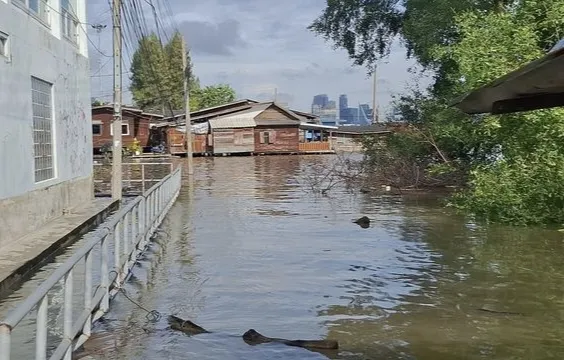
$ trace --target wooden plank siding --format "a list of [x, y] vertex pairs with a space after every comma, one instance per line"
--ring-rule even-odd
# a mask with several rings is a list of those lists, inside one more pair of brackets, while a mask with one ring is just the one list
[[213, 153], [216, 154], [249, 153], [253, 153], [255, 150], [255, 146], [253, 132], [253, 128], [236, 128], [232, 129], [213, 129], [212, 133], [213, 141]]
[[299, 145], [299, 151], [302, 152], [330, 152], [331, 150], [329, 141], [317, 141], [313, 142], [301, 142]]
[[269, 127], [263, 126], [255, 128], [255, 153], [295, 153], [299, 152], [299, 132], [297, 127]]
[[260, 154], [291, 153], [299, 153], [299, 120], [290, 118], [287, 113], [274, 106], [270, 106], [254, 118], [257, 123], [255, 130], [255, 152]]
[[[186, 154], [187, 150], [186, 148], [185, 133], [177, 130], [174, 128], [168, 128], [167, 131], [167, 138], [168, 152], [171, 154]], [[208, 150], [207, 139], [208, 135], [204, 134], [193, 134], [192, 141], [192, 148], [193, 154], [205, 154]]]
[[[122, 116], [122, 126], [124, 131], [122, 133], [122, 143], [124, 148], [133, 144], [135, 137], [146, 152], [150, 147], [150, 125], [151, 119], [146, 117], [138, 116], [124, 112]], [[93, 138], [93, 148], [98, 151], [102, 146], [112, 143], [113, 139], [111, 128], [113, 120], [113, 114], [106, 112], [93, 112], [92, 116]]]

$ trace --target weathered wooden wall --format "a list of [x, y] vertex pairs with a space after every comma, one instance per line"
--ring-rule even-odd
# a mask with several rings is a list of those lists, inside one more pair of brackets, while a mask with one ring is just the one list
[[247, 153], [251, 153], [255, 151], [255, 146], [253, 132], [253, 128], [237, 128], [233, 129], [212, 129], [213, 143], [213, 150], [214, 154]]
[[[293, 127], [278, 126], [263, 126], [255, 128], [255, 153], [290, 153], [299, 151], [299, 130], [297, 126]], [[268, 132], [268, 136], [264, 134]]]
[[[150, 119], [125, 113], [122, 116], [122, 125], [129, 124], [129, 135], [122, 135], [122, 142], [124, 147], [134, 144], [133, 143], [136, 137], [142, 147], [149, 147], [150, 145], [149, 141], [150, 135]], [[102, 122], [102, 131], [100, 135], [93, 135], [93, 148], [99, 148], [108, 143], [112, 144], [111, 126], [113, 119], [113, 114], [106, 112], [101, 112], [99, 113], [93, 112], [92, 116], [93, 124], [97, 121]]]
[[[171, 154], [185, 154], [187, 151], [186, 146], [185, 133], [178, 130], [174, 128], [168, 128], [167, 131], [167, 142], [168, 152]], [[208, 150], [208, 140], [207, 142], [208, 134], [193, 134], [192, 141], [192, 150], [193, 154], [205, 154]]]
[[332, 144], [333, 150], [337, 151], [352, 152], [362, 152], [362, 147], [359, 141], [362, 135], [359, 134], [333, 134], [332, 140]]

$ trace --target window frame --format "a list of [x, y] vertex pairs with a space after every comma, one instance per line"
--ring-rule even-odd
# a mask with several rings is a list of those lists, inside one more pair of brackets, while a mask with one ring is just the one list
[[41, 23], [48, 28], [51, 28], [51, 9], [50, 0], [31, 0], [33, 1], [37, 1], [38, 11], [36, 11], [30, 7], [30, 0], [12, 0], [12, 4], [26, 12], [29, 15], [33, 17]]
[[[130, 125], [128, 121], [122, 121], [122, 136], [130, 136]], [[113, 136], [113, 125], [114, 124], [110, 125], [110, 135]], [[127, 127], [127, 131], [125, 134], [123, 131], [125, 125]]]
[[[95, 123], [93, 123], [92, 126], [92, 132], [93, 136], [102, 136], [103, 132], [103, 124]], [[94, 132], [94, 126], [98, 126], [99, 128], [99, 133]]]
[[3, 57], [7, 59], [10, 59], [10, 36], [6, 33], [0, 31], [0, 57]]
[[[40, 184], [57, 178], [56, 158], [55, 149], [55, 132], [54, 109], [54, 84], [34, 76], [31, 76], [31, 92], [32, 116], [33, 160], [34, 184]], [[48, 91], [42, 91], [45, 89], [34, 86], [36, 84], [49, 89]], [[41, 151], [48, 153], [37, 154], [37, 149], [44, 149]], [[47, 171], [46, 177], [41, 176], [41, 173]], [[45, 164], [43, 165], [38, 168], [38, 164]]]
[[[73, 0], [62, 0], [60, 2], [61, 29], [61, 33], [65, 39], [76, 45], [78, 44], [79, 36], [79, 29], [80, 23], [75, 13], [77, 5], [76, 3], [72, 4]], [[64, 6], [65, 1], [68, 4], [68, 8]]]

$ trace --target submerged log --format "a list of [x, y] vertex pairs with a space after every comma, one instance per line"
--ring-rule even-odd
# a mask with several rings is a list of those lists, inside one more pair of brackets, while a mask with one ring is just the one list
[[195, 335], [205, 333], [210, 333], [207, 330], [188, 320], [184, 320], [180, 318], [173, 315], [168, 316], [168, 323], [172, 329], [181, 331], [189, 335]]
[[247, 343], [251, 345], [256, 345], [264, 343], [276, 342], [291, 346], [313, 349], [338, 349], [338, 342], [334, 340], [292, 340], [277, 338], [272, 338], [264, 336], [252, 328], [243, 334], [243, 340]]
[[[269, 343], [273, 342], [280, 343], [290, 346], [301, 347], [301, 348], [327, 350], [338, 349], [338, 342], [334, 340], [292, 340], [277, 338], [271, 338], [264, 336], [253, 329], [251, 329], [244, 333], [242, 337], [245, 342], [250, 345], [258, 345], [264, 343]], [[196, 324], [188, 320], [184, 320], [178, 317], [172, 315], [168, 317], [168, 322], [171, 328], [182, 332], [188, 335], [194, 335], [206, 333], [210, 333], [210, 332]]]
[[370, 225], [370, 219], [366, 216], [364, 216], [354, 221], [352, 221], [361, 227], [364, 228], [368, 228]]

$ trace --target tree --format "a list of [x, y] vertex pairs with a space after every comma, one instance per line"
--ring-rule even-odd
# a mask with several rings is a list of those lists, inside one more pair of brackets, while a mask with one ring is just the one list
[[564, 223], [564, 171], [564, 148], [561, 144], [564, 132], [564, 111], [555, 109], [499, 116], [467, 116], [449, 106], [453, 99], [464, 93], [539, 57], [559, 39], [564, 25], [564, 0], [369, 0], [330, 0], [325, 11], [309, 28], [347, 51], [355, 64], [370, 67], [387, 54], [394, 38], [400, 38], [406, 46], [409, 55], [415, 57], [424, 68], [434, 72], [434, 82], [427, 93], [414, 91], [402, 95], [395, 103], [413, 131], [399, 134], [385, 144], [384, 152], [371, 151], [370, 142], [366, 144], [368, 160], [378, 160], [383, 153], [401, 157], [402, 162], [387, 161], [392, 164], [406, 164], [405, 168], [425, 166], [425, 176], [436, 176], [436, 171], [464, 174], [467, 187], [452, 198], [452, 205], [490, 220], [519, 224]]
[[[207, 86], [201, 89], [194, 91], [193, 97], [194, 99], [194, 106], [193, 111], [197, 110], [221, 105], [235, 101], [236, 94], [234, 90], [229, 85], [225, 84], [220, 84], [218, 85]], [[192, 102], [191, 105], [192, 108]]]
[[172, 90], [169, 83], [168, 64], [160, 40], [154, 33], [139, 40], [138, 48], [133, 55], [131, 67], [131, 81], [130, 90], [132, 91], [133, 99], [137, 106], [143, 109], [149, 109], [153, 110], [158, 109], [162, 110], [167, 105]]
[[140, 107], [144, 109], [163, 110], [170, 111], [184, 108], [184, 93], [183, 86], [185, 75], [182, 56], [186, 56], [188, 63], [189, 88], [191, 92], [199, 90], [199, 80], [194, 74], [192, 62], [189, 53], [182, 54], [182, 36], [177, 31], [168, 43], [163, 46], [155, 33], [141, 39], [138, 47], [133, 56], [131, 68], [131, 89], [135, 103]]

